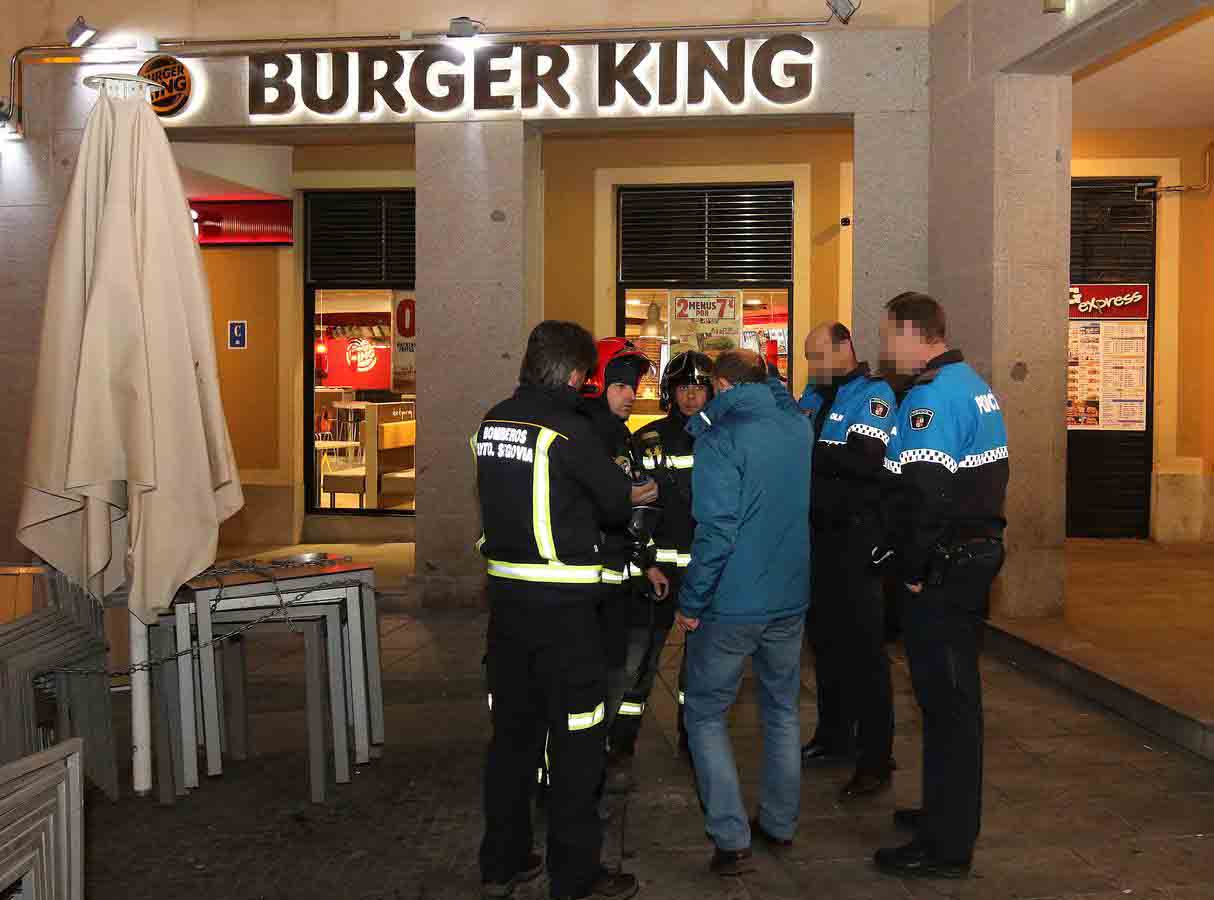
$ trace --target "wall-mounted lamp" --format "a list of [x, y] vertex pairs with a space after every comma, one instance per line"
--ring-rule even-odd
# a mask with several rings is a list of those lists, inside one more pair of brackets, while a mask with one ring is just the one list
[[97, 29], [89, 25], [82, 16], [78, 16], [67, 31], [67, 36], [69, 44], [73, 47], [82, 47], [92, 42], [97, 34]]
[[1043, 0], [1043, 13], [1061, 13], [1066, 12], [1067, 4], [1067, 0]]

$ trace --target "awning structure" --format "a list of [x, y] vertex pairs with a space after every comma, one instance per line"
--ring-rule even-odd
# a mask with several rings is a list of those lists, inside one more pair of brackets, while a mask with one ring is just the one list
[[293, 244], [293, 205], [291, 199], [188, 167], [178, 167], [194, 221], [199, 243], [203, 245], [288, 245]]

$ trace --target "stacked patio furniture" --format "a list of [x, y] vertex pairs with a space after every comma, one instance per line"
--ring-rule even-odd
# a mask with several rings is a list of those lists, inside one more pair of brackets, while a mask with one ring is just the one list
[[[86, 775], [112, 799], [117, 799], [118, 787], [112, 723], [109, 678], [105, 675], [107, 651], [100, 604], [90, 594], [56, 571], [23, 566], [13, 575], [14, 569], [0, 570], [0, 575], [26, 580], [15, 591], [31, 601], [0, 626], [0, 764], [9, 763], [45, 748], [49, 738], [43, 714], [53, 699], [55, 714], [53, 731], [56, 741], [79, 736], [87, 748]], [[89, 674], [67, 672], [63, 670], [80, 670]]]

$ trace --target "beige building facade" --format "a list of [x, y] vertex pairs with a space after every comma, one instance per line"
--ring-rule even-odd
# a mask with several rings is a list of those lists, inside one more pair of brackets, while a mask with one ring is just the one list
[[[0, 537], [10, 558], [21, 553], [13, 534], [49, 247], [93, 95], [80, 83], [85, 73], [137, 70], [156, 39], [194, 75], [192, 106], [167, 125], [181, 165], [296, 199], [296, 235], [303, 237], [302, 196], [309, 191], [414, 189], [416, 198], [417, 381], [414, 515], [376, 517], [309, 513], [305, 455], [304, 269], [300, 247], [204, 251], [220, 341], [231, 318], [248, 322], [256, 354], [219, 353], [226, 402], [249, 505], [225, 531], [225, 541], [247, 545], [324, 541], [416, 541], [416, 583], [428, 603], [456, 603], [478, 594], [484, 568], [472, 545], [479, 532], [467, 440], [482, 412], [513, 385], [527, 328], [545, 316], [578, 320], [601, 336], [615, 331], [618, 308], [616, 192], [625, 185], [787, 183], [794, 195], [794, 274], [786, 340], [794, 349], [814, 322], [834, 316], [852, 324], [864, 355], [876, 359], [876, 327], [885, 301], [903, 290], [929, 290], [947, 305], [955, 339], [1000, 395], [1011, 437], [1009, 559], [997, 602], [1005, 615], [1045, 615], [1063, 604], [1066, 463], [1064, 415], [1072, 136], [1072, 75], [1205, 6], [1195, 0], [1070, 0], [1064, 13], [1044, 13], [1040, 0], [866, 1], [848, 27], [790, 26], [806, 16], [806, 3], [723, 4], [710, 11], [714, 23], [739, 26], [732, 34], [646, 34], [647, 27], [709, 24], [693, 4], [505, 4], [491, 8], [307, 2], [284, 9], [180, 1], [144, 8], [105, 2], [86, 11], [103, 33], [87, 51], [33, 51], [21, 56], [22, 140], [0, 141], [0, 314], [12, 339], [0, 383], [12, 429], [2, 452], [11, 478], [0, 486]], [[1208, 535], [1209, 456], [1201, 442], [1178, 463], [1179, 399], [1186, 389], [1179, 374], [1159, 382], [1155, 404], [1168, 453], [1156, 454], [1155, 536], [1188, 539]], [[0, 0], [16, 30], [2, 37], [12, 46], [53, 42], [75, 12]], [[490, 37], [477, 49], [431, 36], [460, 14], [485, 19]], [[626, 56], [648, 38], [654, 46], [632, 70]], [[603, 94], [606, 53], [612, 56], [615, 96]], [[520, 30], [554, 32], [549, 38], [490, 36]], [[387, 77], [398, 58], [418, 76]], [[613, 30], [593, 37], [558, 32], [587, 27]], [[348, 101], [326, 110], [316, 103], [341, 92]], [[559, 64], [564, 80], [544, 82]]]

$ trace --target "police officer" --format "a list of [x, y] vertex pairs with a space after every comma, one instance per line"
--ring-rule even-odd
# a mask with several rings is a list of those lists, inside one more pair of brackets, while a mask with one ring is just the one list
[[893, 715], [890, 664], [885, 648], [884, 600], [880, 575], [872, 566], [871, 550], [884, 539], [880, 491], [887, 475], [884, 464], [895, 408], [893, 391], [885, 381], [871, 374], [868, 364], [858, 362], [849, 330], [839, 322], [821, 324], [808, 335], [805, 347], [810, 381], [799, 405], [815, 420], [811, 517], [813, 556], [813, 601], [810, 614], [810, 638], [815, 654], [819, 718], [815, 737], [803, 749], [804, 764], [845, 756], [854, 744], [859, 749], [855, 773], [840, 794], [844, 801], [879, 792], [891, 786]]
[[[683, 572], [689, 564], [694, 525], [691, 513], [691, 481], [694, 462], [693, 438], [685, 431], [688, 419], [701, 411], [712, 396], [711, 360], [702, 353], [691, 351], [675, 355], [666, 366], [660, 382], [660, 406], [668, 415], [639, 429], [633, 438], [634, 456], [660, 485], [662, 515], [653, 534], [655, 565], [643, 573], [649, 582], [634, 590], [625, 673], [636, 673], [624, 693], [620, 710], [608, 737], [614, 761], [608, 790], [630, 790], [634, 784], [631, 771], [638, 733], [658, 669], [661, 655], [674, 620], [675, 601]], [[680, 671], [679, 718], [680, 746], [687, 748], [682, 713], [682, 700], [685, 675]]]
[[[580, 410], [587, 418], [606, 452], [623, 472], [633, 472], [632, 435], [626, 423], [634, 406], [640, 381], [653, 368], [648, 358], [627, 338], [612, 337], [599, 340], [597, 346], [597, 363], [583, 386]], [[629, 632], [633, 604], [632, 587], [629, 582], [630, 564], [634, 543], [624, 522], [604, 529], [602, 544], [604, 589], [600, 601], [600, 616], [603, 628], [608, 669], [607, 702], [607, 733], [611, 733], [613, 723], [621, 708], [624, 693], [631, 682], [627, 669]], [[608, 769], [613, 770], [618, 759], [616, 754], [608, 754]]]
[[983, 767], [983, 717], [979, 654], [991, 585], [1003, 562], [1004, 505], [1009, 469], [1006, 429], [998, 401], [987, 383], [946, 342], [946, 316], [937, 302], [924, 294], [907, 293], [890, 300], [882, 327], [883, 356], [896, 371], [915, 377], [899, 409], [886, 465], [897, 474], [898, 500], [891, 562], [903, 587], [904, 635], [914, 690], [923, 715], [923, 808], [896, 812], [895, 823], [914, 831], [915, 838], [905, 846], [876, 851], [877, 866], [894, 875], [960, 878], [968, 876], [981, 818]]
[[494, 729], [486, 764], [484, 796], [486, 827], [479, 858], [485, 897], [509, 897], [517, 883], [536, 877], [544, 867], [532, 849], [530, 804], [535, 768], [546, 738], [552, 779], [548, 795], [547, 865], [553, 898], [632, 897], [638, 890], [634, 876], [608, 873], [600, 864], [602, 829], [596, 802], [604, 764], [606, 679], [602, 634], [596, 611], [602, 568], [599, 550], [601, 527], [627, 520], [633, 503], [650, 503], [657, 495], [653, 483], [637, 486], [609, 457], [577, 408], [581, 384], [596, 362], [595, 342], [583, 328], [571, 323], [545, 321], [530, 334], [516, 393], [490, 410], [470, 441], [475, 455], [483, 528], [480, 548], [487, 561], [490, 610], [487, 663]]

